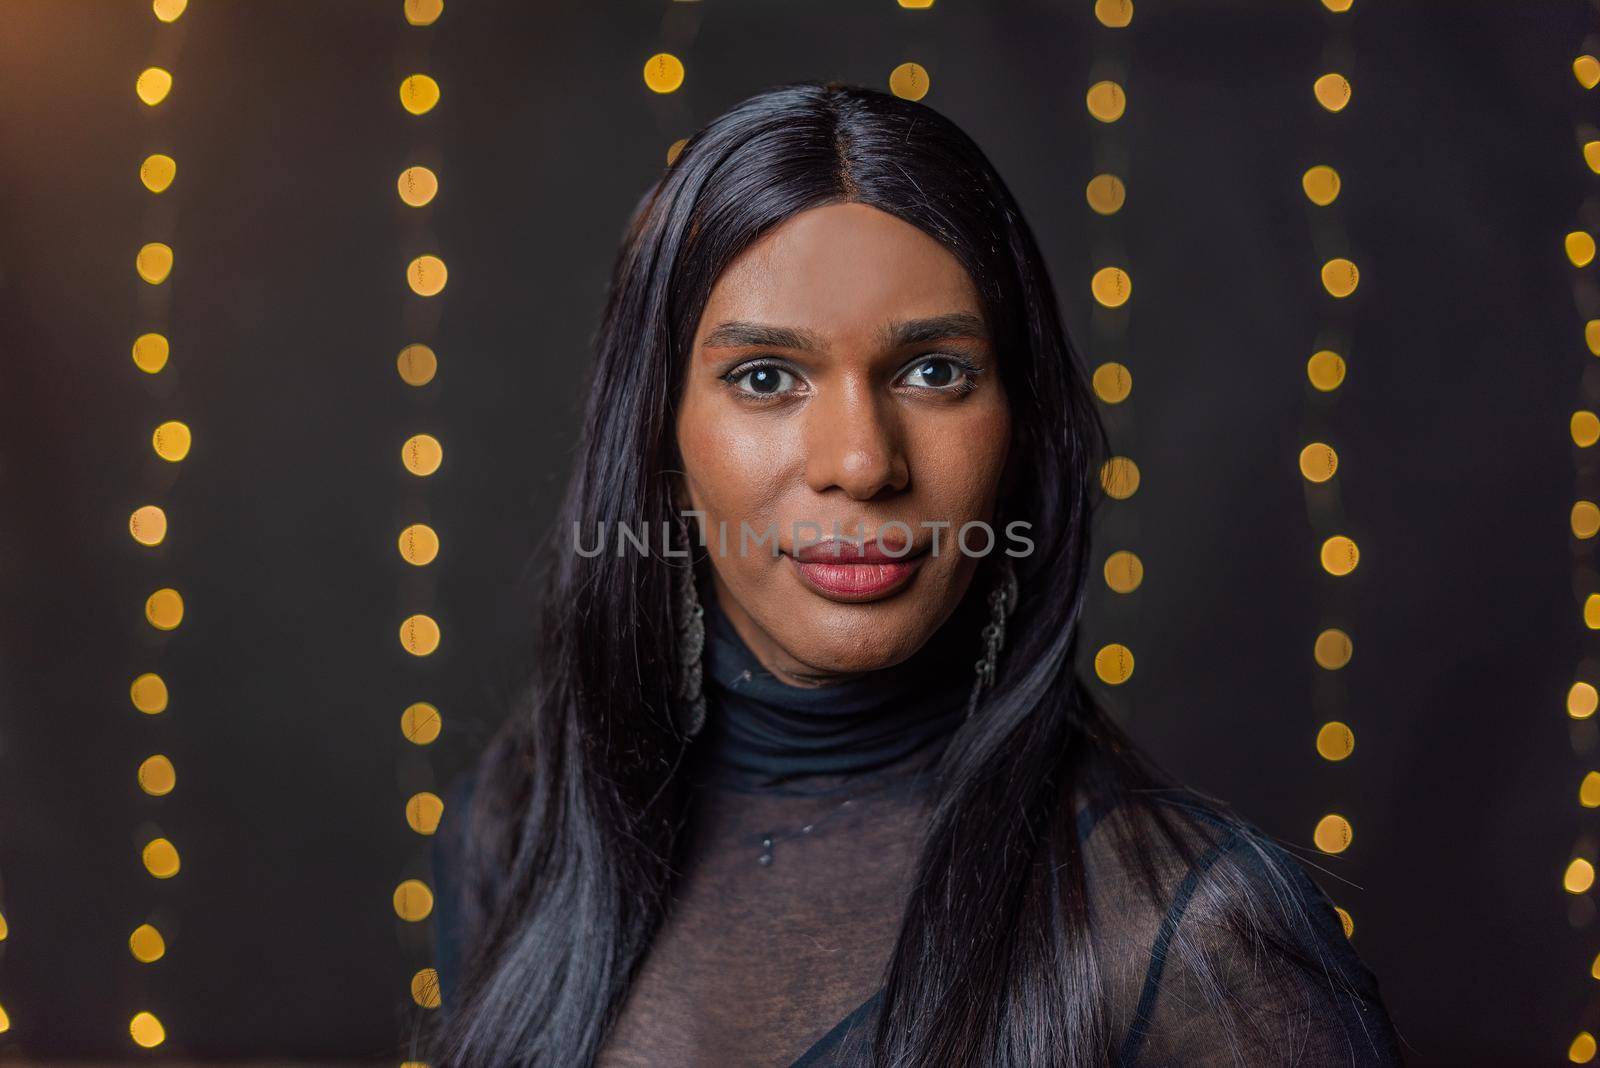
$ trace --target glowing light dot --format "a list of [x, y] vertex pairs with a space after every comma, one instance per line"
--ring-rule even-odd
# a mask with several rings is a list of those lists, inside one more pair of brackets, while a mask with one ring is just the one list
[[437, 105], [442, 95], [438, 82], [426, 74], [413, 74], [403, 79], [399, 88], [399, 95], [403, 108], [412, 115], [421, 115], [427, 113]]
[[419, 1006], [429, 1009], [438, 1008], [441, 1002], [438, 976], [436, 970], [430, 967], [419, 970], [412, 978], [410, 988], [413, 999]]
[[1123, 28], [1130, 24], [1134, 9], [1133, 0], [1096, 0], [1094, 11], [1096, 19], [1104, 26], [1111, 28]]
[[1569, 864], [1563, 876], [1563, 885], [1567, 892], [1574, 894], [1581, 894], [1588, 891], [1593, 885], [1595, 873], [1592, 862], [1580, 857], [1572, 860]]
[[1569, 422], [1571, 437], [1575, 444], [1583, 448], [1593, 446], [1600, 437], [1600, 416], [1589, 410], [1580, 410], [1573, 413]]
[[1327, 572], [1336, 576], [1343, 576], [1352, 572], [1358, 564], [1359, 553], [1356, 543], [1345, 535], [1335, 535], [1325, 540], [1320, 551], [1320, 558], [1322, 565]]
[[1600, 630], [1600, 593], [1591, 593], [1586, 597], [1583, 609], [1584, 622], [1589, 629]]
[[1092, 385], [1097, 396], [1103, 401], [1110, 404], [1117, 404], [1127, 399], [1131, 392], [1131, 373], [1125, 365], [1115, 362], [1106, 362], [1097, 367], [1092, 376]]
[[1592, 539], [1600, 529], [1600, 507], [1593, 502], [1585, 500], [1574, 502], [1570, 517], [1571, 530], [1575, 536], [1581, 539]]
[[643, 68], [643, 78], [648, 88], [657, 93], [663, 94], [673, 92], [682, 86], [685, 76], [685, 69], [681, 60], [673, 54], [662, 52], [651, 56], [646, 61]]
[[1327, 206], [1335, 201], [1341, 189], [1341, 180], [1337, 171], [1329, 165], [1317, 165], [1308, 169], [1302, 176], [1302, 184], [1303, 190], [1308, 199], [1318, 206]]
[[1575, 266], [1580, 268], [1586, 266], [1593, 261], [1596, 250], [1596, 243], [1592, 235], [1585, 231], [1573, 231], [1566, 235], [1564, 242], [1564, 248], [1569, 261]]
[[161, 543], [167, 534], [167, 521], [165, 513], [160, 507], [153, 505], [146, 505], [135, 510], [131, 515], [129, 521], [130, 532], [135, 541], [147, 546], [153, 546]]
[[164, 1028], [158, 1018], [148, 1011], [142, 1011], [135, 1014], [130, 1021], [129, 1028], [130, 1034], [134, 1042], [144, 1048], [154, 1048], [162, 1043], [166, 1036]]
[[1569, 1046], [1568, 1058], [1571, 1063], [1582, 1064], [1590, 1063], [1594, 1059], [1597, 1049], [1597, 1043], [1593, 1035], [1586, 1031], [1580, 1031]]
[[1118, 550], [1108, 556], [1102, 569], [1106, 585], [1115, 592], [1122, 594], [1131, 593], [1141, 585], [1144, 571], [1142, 561], [1135, 553], [1127, 550]]
[[1587, 90], [1595, 88], [1600, 82], [1600, 61], [1591, 55], [1585, 54], [1577, 57], [1573, 62], [1572, 67], [1574, 75], [1582, 87]]
[[397, 180], [398, 193], [402, 201], [409, 206], [422, 207], [432, 201], [438, 192], [439, 184], [437, 176], [431, 169], [421, 166], [410, 166], [402, 171]]
[[1346, 910], [1339, 906], [1335, 906], [1335, 910], [1340, 920], [1346, 939], [1353, 938], [1354, 928], [1353, 916]]
[[430, 434], [417, 434], [406, 440], [402, 448], [402, 461], [405, 468], [413, 474], [422, 477], [431, 475], [438, 470], [442, 462], [442, 444]]
[[1140, 481], [1140, 474], [1137, 464], [1130, 458], [1123, 456], [1113, 456], [1106, 461], [1101, 470], [1101, 481], [1103, 489], [1111, 498], [1120, 500], [1129, 498], [1136, 492]]
[[399, 631], [401, 644], [408, 653], [417, 656], [431, 655], [438, 648], [441, 638], [440, 628], [435, 620], [424, 614], [414, 614], [403, 621]]
[[192, 435], [189, 427], [181, 421], [168, 421], [159, 425], [152, 434], [152, 446], [159, 457], [170, 462], [182, 461], [189, 453], [192, 442]]
[[431, 25], [441, 16], [444, 6], [443, 0], [404, 0], [404, 15], [409, 24], [415, 26], [426, 26]]
[[918, 63], [908, 61], [897, 66], [890, 72], [888, 82], [891, 92], [898, 97], [910, 100], [921, 100], [927, 93], [931, 85], [930, 77], [926, 69]]
[[429, 346], [417, 342], [404, 347], [399, 353], [396, 360], [396, 367], [401, 379], [409, 385], [416, 387], [425, 385], [432, 381], [437, 372], [438, 362], [436, 354]]
[[682, 150], [687, 143], [688, 138], [679, 138], [671, 143], [668, 147], [666, 155], [666, 164], [670, 167], [676, 162]]
[[1104, 682], [1111, 685], [1120, 685], [1130, 678], [1134, 669], [1134, 658], [1130, 648], [1120, 643], [1110, 643], [1098, 650], [1094, 659], [1095, 674]]
[[10, 1024], [9, 1017], [3, 1008], [4, 1007], [0, 1007], [0, 1034], [4, 1034], [10, 1030]]
[[163, 243], [154, 242], [143, 245], [136, 256], [136, 270], [140, 278], [151, 285], [161, 284], [169, 275], [173, 266], [174, 258], [173, 248]]
[[1597, 955], [1591, 966], [1591, 975], [1593, 978], [1600, 979], [1600, 955]]
[[183, 14], [187, 6], [188, 0], [153, 0], [152, 5], [153, 11], [158, 20], [167, 23], [173, 22]]
[[4, 942], [8, 936], [9, 931], [7, 922], [3, 914], [0, 914], [0, 942]]
[[1580, 681], [1574, 683], [1568, 692], [1566, 703], [1568, 715], [1574, 719], [1587, 719], [1593, 716], [1600, 705], [1600, 693], [1591, 683]]
[[148, 715], [160, 714], [168, 708], [169, 694], [165, 681], [158, 675], [153, 673], [144, 673], [135, 678], [130, 687], [130, 696], [133, 706], [139, 711]]
[[165, 952], [164, 939], [157, 928], [147, 923], [139, 926], [130, 934], [129, 947], [134, 958], [142, 963], [152, 963], [162, 957]]
[[434, 904], [434, 897], [430, 887], [424, 882], [418, 879], [408, 879], [399, 884], [393, 894], [393, 909], [399, 917], [408, 922], [419, 922], [431, 914]]
[[910, 9], [928, 9], [933, 5], [934, 0], [898, 0], [898, 4], [901, 8]]
[[1336, 298], [1345, 298], [1356, 290], [1359, 279], [1358, 267], [1350, 260], [1345, 258], [1334, 258], [1324, 264], [1320, 273], [1322, 282], [1326, 290]]
[[407, 822], [411, 829], [422, 835], [431, 835], [435, 833], [443, 813], [443, 801], [436, 794], [424, 791], [412, 796], [407, 802], [405, 812]]
[[1120, 267], [1104, 267], [1095, 272], [1091, 281], [1091, 292], [1097, 302], [1107, 307], [1119, 307], [1131, 297], [1131, 277]]
[[146, 600], [145, 613], [147, 620], [157, 629], [171, 631], [181, 623], [184, 612], [183, 599], [176, 589], [162, 588], [152, 593]]
[[162, 370], [168, 361], [171, 345], [163, 335], [152, 333], [145, 333], [135, 340], [132, 347], [132, 359], [136, 366], [145, 373], [154, 374]]
[[1338, 628], [1328, 628], [1319, 633], [1315, 641], [1313, 653], [1315, 661], [1319, 666], [1327, 670], [1338, 670], [1347, 665], [1353, 656], [1353, 643], [1348, 633]]
[[444, 261], [435, 255], [428, 254], [417, 257], [407, 265], [407, 282], [411, 289], [420, 296], [429, 297], [435, 296], [445, 288], [448, 273]]
[[1352, 94], [1351, 84], [1343, 75], [1336, 73], [1329, 73], [1321, 76], [1314, 83], [1313, 90], [1318, 103], [1330, 112], [1338, 112], [1348, 105]]
[[175, 179], [177, 166], [176, 161], [170, 156], [163, 154], [152, 154], [145, 159], [141, 165], [139, 174], [142, 184], [150, 191], [158, 194], [165, 191]]
[[1299, 455], [1299, 468], [1303, 476], [1309, 481], [1322, 484], [1332, 478], [1338, 468], [1338, 457], [1336, 451], [1331, 446], [1321, 442], [1314, 442], [1304, 446]]
[[148, 106], [156, 106], [168, 96], [173, 84], [172, 75], [163, 68], [152, 67], [142, 71], [136, 80], [135, 89], [137, 97]]
[[1580, 785], [1579, 792], [1579, 801], [1582, 806], [1588, 808], [1600, 807], [1600, 771], [1591, 770], [1585, 776]]
[[1092, 85], [1087, 92], [1085, 98], [1087, 110], [1096, 119], [1104, 123], [1116, 122], [1124, 113], [1126, 106], [1126, 93], [1119, 84], [1110, 80], [1102, 80]]
[[429, 702], [416, 702], [405, 708], [401, 718], [401, 729], [403, 737], [413, 744], [421, 746], [430, 744], [439, 738], [442, 728], [442, 720], [438, 709]]
[[1592, 355], [1600, 356], [1600, 320], [1590, 320], [1585, 323], [1584, 333], [1586, 346]]
[[1346, 818], [1337, 814], [1328, 814], [1318, 821], [1313, 833], [1314, 844], [1321, 850], [1328, 853], [1341, 853], [1350, 846], [1353, 836], [1353, 828]]
[[1329, 721], [1319, 729], [1316, 739], [1316, 748], [1319, 755], [1330, 761], [1340, 761], [1350, 756], [1353, 751], [1354, 743], [1353, 731], [1345, 724], [1337, 721]]
[[1120, 178], [1108, 173], [1101, 173], [1092, 178], [1086, 186], [1085, 197], [1092, 210], [1101, 215], [1113, 215], [1124, 206], [1126, 198], [1126, 186]]
[[152, 876], [162, 879], [170, 878], [178, 873], [180, 866], [179, 856], [175, 846], [166, 838], [156, 838], [147, 844], [142, 851], [143, 864]]
[[1593, 173], [1600, 173], [1600, 140], [1592, 140], [1585, 143], [1582, 147], [1582, 153], [1586, 164]]
[[437, 533], [427, 524], [412, 524], [401, 531], [398, 541], [400, 556], [407, 562], [415, 566], [423, 566], [429, 564], [436, 558], [439, 548], [439, 539]]
[[1341, 356], [1330, 350], [1321, 350], [1307, 360], [1307, 376], [1313, 387], [1323, 392], [1330, 392], [1342, 384], [1346, 374], [1346, 364]]
[[143, 791], [152, 796], [164, 796], [174, 789], [176, 782], [175, 768], [168, 757], [158, 754], [147, 758], [140, 766], [137, 773], [137, 782]]

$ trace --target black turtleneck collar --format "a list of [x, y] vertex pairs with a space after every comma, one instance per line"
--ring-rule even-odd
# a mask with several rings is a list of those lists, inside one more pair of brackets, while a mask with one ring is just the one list
[[840, 682], [814, 687], [789, 686], [764, 668], [712, 596], [705, 597], [706, 642], [703, 657], [703, 686], [708, 703], [705, 727], [695, 746], [700, 778], [755, 789], [769, 789], [806, 776], [854, 777], [904, 765], [919, 768], [935, 759], [964, 719], [981, 645], [977, 626], [966, 626], [959, 611], [912, 656], [900, 664]]

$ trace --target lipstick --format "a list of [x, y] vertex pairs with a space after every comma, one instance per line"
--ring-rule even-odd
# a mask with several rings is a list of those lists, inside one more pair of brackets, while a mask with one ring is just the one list
[[803, 548], [789, 557], [803, 582], [815, 592], [831, 600], [852, 603], [863, 603], [887, 597], [907, 585], [926, 558], [924, 552], [914, 551], [892, 555], [875, 539], [860, 543], [850, 539], [829, 539]]

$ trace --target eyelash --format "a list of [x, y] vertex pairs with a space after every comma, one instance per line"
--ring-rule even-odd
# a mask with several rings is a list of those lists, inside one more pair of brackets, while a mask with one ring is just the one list
[[[963, 374], [961, 381], [952, 385], [940, 387], [927, 386], [911, 387], [921, 392], [939, 394], [959, 398], [970, 394], [976, 387], [982, 369], [965, 357], [957, 354], [940, 352], [924, 354], [908, 364], [903, 374], [914, 371], [926, 363], [939, 361], [947, 362], [960, 370]], [[755, 403], [770, 403], [792, 395], [792, 391], [762, 394], [739, 388], [737, 382], [755, 371], [768, 369], [798, 377], [794, 372], [780, 361], [768, 358], [754, 360], [740, 365], [720, 377], [737, 395]]]

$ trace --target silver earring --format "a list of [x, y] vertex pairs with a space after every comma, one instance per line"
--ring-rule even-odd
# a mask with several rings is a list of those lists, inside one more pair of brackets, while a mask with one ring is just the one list
[[681, 567], [674, 568], [677, 643], [679, 654], [677, 697], [679, 711], [679, 727], [686, 738], [694, 738], [704, 726], [706, 705], [702, 682], [702, 656], [705, 637], [703, 608], [698, 597], [693, 562], [693, 545], [687, 523], [680, 512], [678, 519], [678, 528], [683, 546], [688, 554]]
[[990, 620], [981, 630], [984, 643], [984, 656], [975, 663], [976, 675], [967, 710], [968, 717], [974, 711], [984, 690], [994, 685], [999, 656], [1004, 647], [1006, 633], [1006, 621], [1014, 611], [1019, 597], [1019, 589], [1014, 567], [1009, 557], [1002, 557], [999, 577], [995, 587], [989, 592]]

